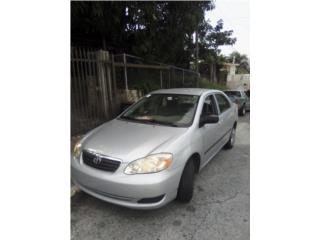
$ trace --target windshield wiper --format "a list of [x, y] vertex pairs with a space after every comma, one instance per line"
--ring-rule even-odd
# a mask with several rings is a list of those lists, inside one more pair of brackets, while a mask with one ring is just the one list
[[121, 116], [120, 119], [133, 121], [138, 122], [147, 123], [151, 123], [159, 125], [164, 125], [169, 126], [178, 127], [178, 125], [174, 123], [166, 122], [159, 121], [154, 119], [139, 119], [127, 116]]
[[144, 120], [147, 122], [156, 123], [154, 124], [164, 125], [178, 127], [178, 125], [174, 123], [168, 122], [164, 122], [153, 119], [149, 120]]
[[121, 119], [130, 120], [134, 120], [134, 118], [126, 116], [120, 116]]
[[127, 121], [140, 122], [140, 119], [138, 119], [131, 117], [125, 116], [121, 116], [120, 119], [123, 120]]

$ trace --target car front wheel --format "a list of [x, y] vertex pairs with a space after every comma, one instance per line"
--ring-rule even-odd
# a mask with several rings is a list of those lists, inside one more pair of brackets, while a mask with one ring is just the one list
[[192, 198], [193, 194], [194, 180], [195, 168], [194, 163], [191, 158], [187, 163], [184, 169], [181, 177], [177, 194], [177, 200], [184, 203], [189, 203]]

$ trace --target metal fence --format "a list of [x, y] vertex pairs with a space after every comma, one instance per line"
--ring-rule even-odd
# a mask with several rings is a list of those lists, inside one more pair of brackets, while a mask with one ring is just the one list
[[121, 89], [137, 89], [141, 91], [145, 94], [150, 91], [163, 88], [184, 87], [196, 87], [198, 84], [199, 75], [195, 72], [190, 70], [177, 67], [156, 62], [145, 61], [141, 58], [134, 56], [126, 54], [121, 54], [119, 55], [115, 55], [114, 59], [115, 59], [117, 68], [116, 73], [117, 86]]
[[[73, 47], [71, 49], [71, 135], [81, 134], [91, 129], [116, 116], [121, 111], [121, 103], [126, 104], [130, 104], [138, 98], [150, 91], [163, 88], [198, 87], [199, 74], [190, 70], [155, 62], [146, 62], [141, 58], [127, 54], [113, 55], [106, 51], [96, 49]], [[133, 91], [137, 93], [134, 98], [128, 98], [128, 94]]]

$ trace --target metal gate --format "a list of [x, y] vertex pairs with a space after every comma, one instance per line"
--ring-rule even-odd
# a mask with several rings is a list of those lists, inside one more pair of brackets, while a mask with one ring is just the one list
[[71, 47], [71, 136], [84, 133], [109, 120], [119, 114], [120, 108], [120, 98], [125, 104], [134, 102], [128, 99], [131, 91], [139, 91], [138, 97], [151, 91], [162, 88], [183, 87], [197, 87], [199, 82], [199, 74], [188, 69], [184, 69], [173, 66], [160, 63], [144, 64], [142, 58], [126, 54], [111, 55], [108, 51], [87, 48]]
[[114, 63], [108, 52], [99, 50], [79, 48], [72, 47], [71, 50], [71, 135], [83, 133], [114, 117], [119, 112], [119, 103], [116, 92], [116, 88]]

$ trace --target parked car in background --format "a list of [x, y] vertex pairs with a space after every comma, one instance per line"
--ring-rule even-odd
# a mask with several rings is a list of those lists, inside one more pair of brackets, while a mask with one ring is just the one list
[[248, 98], [248, 100], [246, 104], [246, 111], [249, 112], [250, 112], [250, 90], [249, 90], [245, 91], [245, 92]]
[[116, 118], [98, 127], [87, 134], [75, 145], [71, 159], [71, 173], [73, 182], [81, 189], [91, 195], [105, 201], [131, 208], [142, 209], [149, 209], [158, 208], [177, 198], [180, 202], [189, 202], [193, 195], [194, 177], [223, 147], [232, 148], [234, 144], [238, 117], [238, 109], [223, 92], [218, 90], [200, 89], [195, 89], [166, 89], [154, 91], [147, 95], [131, 106]]
[[225, 90], [224, 93], [229, 97], [232, 102], [236, 103], [238, 107], [238, 111], [240, 116], [244, 116], [247, 111], [250, 111], [250, 100], [245, 91], [241, 90]]

